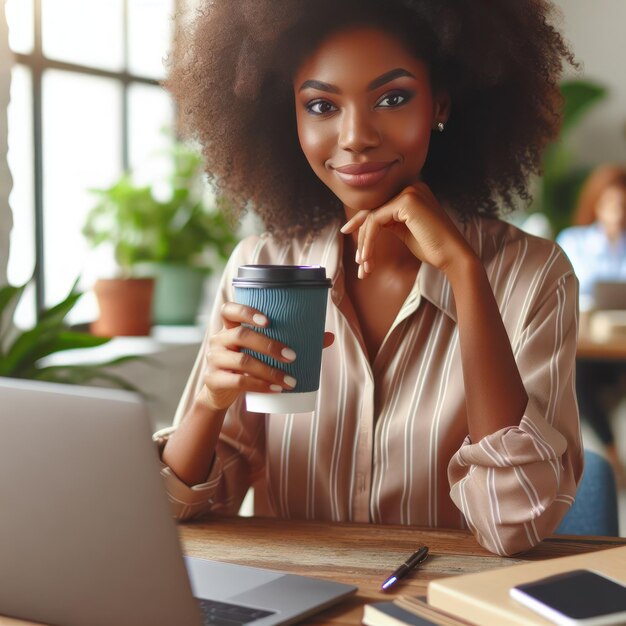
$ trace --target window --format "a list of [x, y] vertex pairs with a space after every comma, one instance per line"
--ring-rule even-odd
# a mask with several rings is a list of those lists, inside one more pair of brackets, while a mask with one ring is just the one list
[[[80, 232], [87, 212], [94, 202], [88, 188], [109, 186], [127, 168], [141, 168], [153, 153], [167, 145], [174, 122], [170, 97], [157, 83], [165, 75], [163, 62], [169, 47], [176, 0], [6, 0], [6, 13], [9, 26], [9, 44], [15, 56], [8, 113], [9, 135], [8, 159], [14, 184], [10, 199], [14, 222], [8, 271], [9, 282], [19, 285], [35, 273], [35, 287], [17, 314], [19, 324], [33, 323], [37, 311], [62, 299], [80, 274], [83, 288], [89, 287], [94, 278], [113, 271], [111, 259], [88, 249]], [[95, 317], [95, 303], [86, 297], [75, 312], [75, 322]]]

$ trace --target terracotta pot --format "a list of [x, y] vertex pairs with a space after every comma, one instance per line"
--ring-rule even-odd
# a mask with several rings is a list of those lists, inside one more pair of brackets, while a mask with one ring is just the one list
[[96, 281], [94, 289], [100, 312], [100, 318], [91, 324], [91, 332], [96, 335], [109, 337], [120, 336], [144, 336], [150, 334], [152, 323], [151, 311], [154, 288], [154, 278], [130, 278], [128, 279], [101, 279]]

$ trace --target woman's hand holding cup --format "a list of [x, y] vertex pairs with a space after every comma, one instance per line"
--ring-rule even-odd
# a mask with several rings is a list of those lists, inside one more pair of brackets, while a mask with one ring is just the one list
[[225, 410], [236, 400], [240, 393], [247, 391], [262, 392], [278, 392], [295, 386], [296, 381], [280, 370], [262, 362], [243, 350], [246, 349], [265, 354], [277, 361], [287, 363], [294, 361], [297, 356], [291, 348], [244, 325], [261, 328], [265, 327], [270, 323], [261, 312], [250, 307], [232, 302], [228, 302], [223, 305], [221, 312], [224, 328], [210, 338], [207, 356], [208, 368], [205, 384], [209, 392], [209, 399], [214, 409]]
[[[262, 362], [244, 350], [247, 350], [263, 354], [280, 363], [292, 363], [297, 357], [296, 353], [287, 345], [254, 330], [254, 328], [266, 328], [270, 323], [265, 315], [252, 307], [228, 301], [222, 307], [221, 314], [224, 325], [223, 329], [210, 338], [207, 356], [208, 371], [204, 381], [208, 394], [204, 397], [212, 410], [227, 410], [242, 392], [273, 393], [293, 389], [298, 381], [280, 369]], [[324, 336], [324, 347], [330, 346], [334, 340], [334, 334], [327, 332]]]

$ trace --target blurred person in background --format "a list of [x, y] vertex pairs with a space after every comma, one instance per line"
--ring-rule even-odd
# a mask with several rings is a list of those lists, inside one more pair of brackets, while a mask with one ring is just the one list
[[[590, 175], [582, 188], [578, 205], [573, 216], [573, 226], [562, 231], [557, 237], [557, 241], [569, 258], [579, 279], [580, 289], [580, 313], [590, 311], [594, 305], [593, 297], [595, 284], [599, 281], [626, 281], [626, 165], [609, 164], [597, 167]], [[626, 488], [626, 470], [620, 460], [610, 419], [610, 410], [606, 395], [622, 398], [626, 380], [626, 363], [592, 360], [578, 360], [576, 374], [577, 394], [581, 416], [586, 420], [605, 447], [607, 457], [614, 467], [618, 484]]]

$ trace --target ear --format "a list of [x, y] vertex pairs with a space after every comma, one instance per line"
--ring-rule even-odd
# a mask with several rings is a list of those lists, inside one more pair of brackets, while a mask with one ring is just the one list
[[449, 92], [446, 90], [442, 89], [436, 92], [434, 100], [434, 111], [433, 126], [436, 126], [440, 122], [446, 123], [449, 118], [451, 109], [451, 100]]

